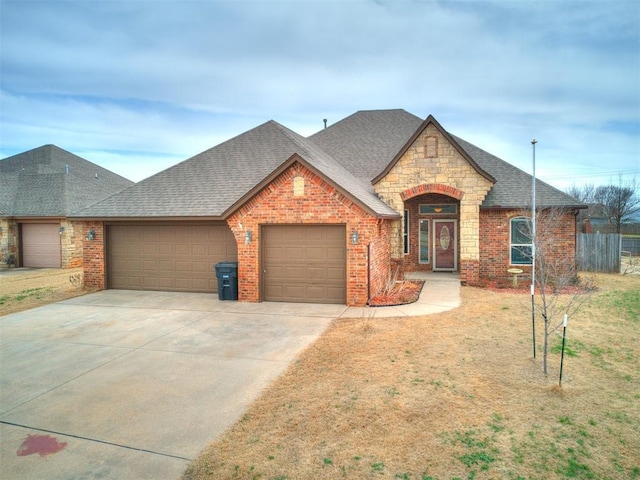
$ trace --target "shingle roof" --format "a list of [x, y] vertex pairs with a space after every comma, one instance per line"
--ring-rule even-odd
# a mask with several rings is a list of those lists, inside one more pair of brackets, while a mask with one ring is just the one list
[[376, 214], [397, 216], [396, 212], [375, 196], [371, 185], [356, 178], [332, 158], [310, 141], [274, 121], [269, 121], [261, 125], [144, 180], [113, 197], [76, 213], [76, 217], [221, 217], [279, 167], [297, 154], [313, 168]]
[[[458, 143], [476, 162], [480, 167], [495, 178], [496, 182], [485, 198], [482, 204], [483, 208], [511, 207], [520, 208], [531, 204], [532, 176], [524, 171], [460, 138], [453, 135], [452, 136]], [[536, 178], [536, 205], [540, 207], [584, 207], [584, 205], [569, 195]]]
[[[75, 213], [76, 218], [224, 218], [261, 187], [296, 155], [341, 190], [377, 216], [399, 216], [396, 212], [376, 197], [371, 181], [382, 172], [417, 131], [426, 121], [403, 110], [359, 111], [306, 139], [274, 121], [269, 121], [146, 179], [114, 196]], [[531, 176], [502, 160], [453, 135], [448, 134], [487, 177], [497, 180], [484, 201], [482, 207], [521, 207], [526, 205], [525, 193], [531, 184]], [[577, 205], [574, 199], [541, 181], [537, 181], [539, 205]]]
[[359, 111], [325, 129], [320, 131], [308, 138], [315, 143], [357, 177], [370, 181], [378, 175], [394, 157], [410, 137], [422, 124], [423, 120], [416, 116], [402, 109], [389, 110]]
[[133, 182], [82, 158], [53, 145], [47, 145], [0, 160], [0, 216], [11, 216], [63, 217], [68, 216], [74, 211], [99, 201], [130, 186]]
[[[403, 110], [378, 110], [376, 111], [360, 111], [311, 136], [312, 140], [350, 170], [360, 170], [371, 181], [383, 171], [389, 163], [423, 124], [423, 120]], [[482, 208], [506, 207], [523, 207], [530, 203], [532, 176], [501, 159], [454, 135], [449, 134], [482, 170], [495, 179], [495, 184], [482, 204]], [[536, 203], [541, 206], [583, 206], [572, 197], [536, 178]]]

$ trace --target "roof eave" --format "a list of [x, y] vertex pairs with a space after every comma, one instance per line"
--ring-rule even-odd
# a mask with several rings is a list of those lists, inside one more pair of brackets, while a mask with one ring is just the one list
[[[530, 206], [522, 205], [515, 205], [511, 206], [507, 205], [493, 205], [485, 206], [481, 205], [479, 209], [486, 210], [526, 210], [531, 208]], [[584, 205], [537, 205], [535, 209], [547, 209], [551, 208], [570, 209], [585, 209], [588, 207]]]
[[207, 221], [224, 221], [225, 218], [218, 216], [174, 216], [158, 215], [160, 216], [134, 216], [130, 217], [120, 216], [71, 216], [66, 218], [78, 221], [91, 221], [114, 222], [142, 222], [177, 221], [184, 222]]

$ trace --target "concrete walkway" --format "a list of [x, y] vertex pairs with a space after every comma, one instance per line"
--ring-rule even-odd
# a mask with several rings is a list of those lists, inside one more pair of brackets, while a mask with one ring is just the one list
[[411, 304], [385, 307], [347, 307], [340, 317], [374, 317], [379, 318], [427, 315], [446, 311], [460, 306], [460, 278], [457, 272], [414, 272], [405, 274], [405, 278], [410, 279], [422, 280], [425, 282], [418, 301]]

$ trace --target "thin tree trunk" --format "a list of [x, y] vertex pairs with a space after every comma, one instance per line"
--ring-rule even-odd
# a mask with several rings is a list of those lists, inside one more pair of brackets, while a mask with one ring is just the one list
[[544, 315], [543, 313], [544, 327], [543, 353], [543, 372], [546, 376], [548, 374], [548, 370], [547, 366], [548, 366], [547, 358], [548, 352], [549, 330], [549, 322], [545, 313]]

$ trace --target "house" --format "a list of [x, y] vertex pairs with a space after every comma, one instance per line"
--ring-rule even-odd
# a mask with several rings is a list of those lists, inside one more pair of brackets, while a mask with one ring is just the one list
[[[532, 176], [448, 132], [430, 115], [425, 121], [403, 110], [360, 111], [306, 138], [271, 120], [74, 214], [75, 220], [85, 223], [84, 267], [87, 287], [208, 292], [218, 291], [212, 266], [219, 261], [238, 261], [238, 297], [240, 301], [322, 302], [364, 306], [370, 297], [385, 286], [394, 270], [458, 272], [463, 283], [477, 286], [487, 279], [509, 279], [508, 269], [515, 264], [526, 270], [532, 242], [519, 232], [529, 204]], [[537, 206], [562, 208], [563, 216], [550, 234], [558, 238], [556, 254], [570, 264], [575, 261], [576, 211], [583, 206], [574, 199], [543, 182], [537, 181]]]
[[0, 266], [72, 268], [82, 266], [82, 233], [78, 231], [76, 223], [68, 218], [71, 212], [88, 206], [130, 186], [132, 182], [54, 145], [47, 145], [0, 160]]

